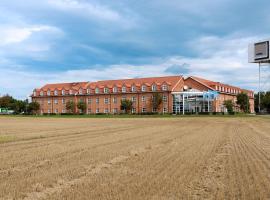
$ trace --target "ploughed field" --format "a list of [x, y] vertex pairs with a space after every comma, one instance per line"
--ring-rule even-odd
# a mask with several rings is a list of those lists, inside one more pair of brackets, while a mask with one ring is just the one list
[[0, 117], [0, 199], [29, 199], [33, 200], [46, 199], [125, 199], [161, 199], [165, 200], [184, 199], [270, 199], [270, 119], [262, 117], [229, 118], [225, 117], [144, 118], [102, 118], [98, 119], [76, 118], [56, 118]]

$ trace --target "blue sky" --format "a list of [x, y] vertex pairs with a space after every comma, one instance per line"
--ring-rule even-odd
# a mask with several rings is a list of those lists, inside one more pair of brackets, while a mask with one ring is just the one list
[[93, 81], [103, 79], [127, 78], [178, 74], [189, 75], [195, 75], [251, 89], [257, 89], [257, 65], [247, 64], [247, 43], [270, 37], [270, 6], [267, 0], [248, 1], [244, 0], [192, 0], [186, 1], [172, 0], [168, 1], [164, 0], [120, 0], [116, 1], [108, 0], [93, 1], [87, 0], [0, 0], [0, 95], [8, 93], [18, 98], [26, 98], [34, 88], [50, 82], [85, 81]]

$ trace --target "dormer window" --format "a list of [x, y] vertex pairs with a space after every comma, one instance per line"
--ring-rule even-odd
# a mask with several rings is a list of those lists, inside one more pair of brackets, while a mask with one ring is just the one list
[[147, 91], [146, 90], [146, 86], [144, 85], [142, 85], [141, 90], [143, 92]]
[[82, 95], [83, 94], [83, 90], [81, 89], [79, 89], [79, 94]]
[[91, 92], [90, 88], [87, 88], [87, 94], [90, 94]]
[[47, 96], [50, 96], [50, 90], [47, 91]]
[[104, 89], [104, 93], [109, 93], [109, 89], [105, 87]]
[[58, 91], [56, 89], [54, 92], [55, 97], [56, 96], [58, 95]]
[[71, 90], [69, 90], [69, 94], [72, 95], [73, 93], [73, 91]]
[[40, 93], [40, 96], [43, 96], [44, 94], [42, 90]]
[[165, 91], [169, 90], [168, 89], [168, 86], [165, 84], [162, 85], [162, 90]]
[[122, 92], [126, 93], [124, 92], [126, 92], [126, 87], [124, 85], [122, 88]]
[[61, 91], [62, 95], [65, 95], [65, 90], [63, 90]]
[[152, 91], [156, 91], [157, 89], [157, 87], [154, 83], [152, 86]]
[[136, 86], [133, 85], [131, 88], [132, 93], [133, 92], [136, 92]]
[[117, 93], [118, 92], [118, 88], [117, 87], [113, 87], [113, 93]]
[[33, 94], [33, 96], [36, 96], [36, 91], [34, 91]]
[[95, 93], [98, 94], [99, 92], [99, 88], [95, 88]]

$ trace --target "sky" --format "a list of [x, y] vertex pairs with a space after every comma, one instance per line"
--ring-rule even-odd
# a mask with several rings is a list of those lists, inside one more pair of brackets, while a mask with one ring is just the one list
[[270, 37], [270, 5], [268, 0], [191, 0], [187, 1], [181, 0], [98, 0], [0, 0], [0, 95], [9, 94], [19, 99], [23, 99], [30, 95], [34, 88], [38, 88], [47, 83], [86, 81], [92, 81], [110, 79], [129, 78], [170, 75], [198, 76], [213, 80], [231, 84], [248, 89], [257, 90], [258, 74], [258, 66], [248, 63], [247, 54], [247, 47], [249, 43]]

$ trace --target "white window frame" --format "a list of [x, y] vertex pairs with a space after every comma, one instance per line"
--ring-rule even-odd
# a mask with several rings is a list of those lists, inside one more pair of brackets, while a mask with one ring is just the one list
[[62, 98], [62, 104], [65, 104], [65, 100], [66, 99]]
[[56, 104], [58, 104], [58, 99], [54, 99], [54, 104], [58, 105]]
[[141, 91], [144, 92], [146, 91], [146, 86], [144, 85], [141, 86]]
[[164, 91], [168, 91], [168, 85], [167, 84], [163, 84], [162, 87], [163, 92]]
[[144, 96], [142, 96], [142, 102], [145, 102], [146, 101], [146, 97]]
[[127, 89], [126, 86], [122, 86], [122, 93], [126, 93]]
[[167, 95], [163, 95], [162, 101], [165, 102], [169, 101], [168, 100], [168, 99]]
[[96, 100], [96, 104], [99, 104], [99, 97], [97, 97]]
[[92, 99], [90, 98], [89, 97], [87, 101], [89, 105], [90, 104], [92, 103]]
[[104, 104], [109, 104], [109, 98], [105, 97], [107, 98], [104, 98]]
[[65, 90], [62, 90], [61, 93], [64, 97], [65, 94]]
[[99, 88], [95, 88], [95, 93], [98, 94], [99, 94]]
[[146, 113], [146, 108], [144, 107], [142, 107], [142, 113]]
[[117, 97], [113, 97], [113, 103], [115, 103], [116, 105], [117, 101]]
[[107, 94], [109, 93], [109, 88], [105, 87], [104, 89], [104, 93]]
[[131, 90], [132, 92], [136, 92], [136, 86], [134, 85], [132, 85]]
[[99, 110], [99, 108], [96, 108], [96, 112], [97, 114], [100, 113]]
[[44, 96], [44, 92], [42, 90], [40, 93], [40, 96]]
[[54, 90], [54, 95], [57, 96], [58, 95], [58, 91], [56, 90]]
[[136, 113], [136, 108], [132, 107], [132, 112], [133, 114]]
[[136, 96], [132, 96], [132, 102], [136, 102], [137, 98], [136, 100]]
[[47, 91], [47, 96], [50, 96], [50, 90]]
[[153, 91], [157, 91], [157, 85], [155, 84], [153, 84], [151, 88], [152, 90]]
[[91, 93], [91, 89], [89, 88], [87, 88], [87, 94], [90, 94]]
[[113, 93], [117, 93], [118, 92], [118, 88], [116, 87], [117, 86], [113, 87]]
[[81, 89], [79, 89], [79, 94], [82, 95], [83, 94], [83, 90]]
[[49, 106], [51, 104], [51, 100], [49, 98], [47, 102], [48, 104]]

